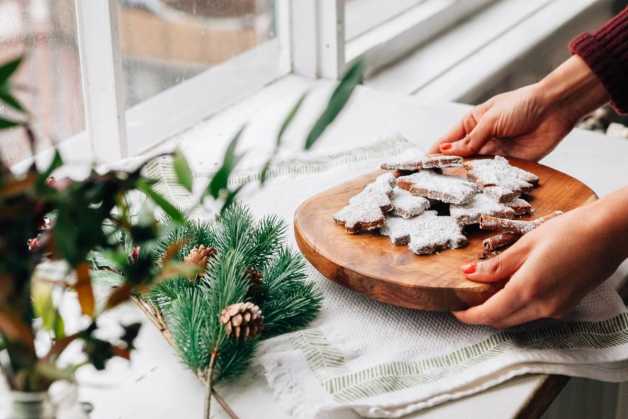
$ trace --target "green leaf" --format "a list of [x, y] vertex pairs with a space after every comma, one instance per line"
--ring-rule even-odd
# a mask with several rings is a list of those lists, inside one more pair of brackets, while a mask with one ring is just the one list
[[23, 60], [24, 56], [20, 56], [12, 60], [11, 60], [0, 66], [0, 84], [3, 84], [14, 74], [21, 64]]
[[283, 137], [285, 132], [292, 122], [302, 106], [306, 98], [310, 91], [307, 91], [301, 95], [301, 96], [295, 104], [288, 113], [285, 118], [281, 126], [277, 136], [276, 143], [276, 148], [281, 147]]
[[287, 129], [291, 124], [301, 107], [309, 92], [302, 93], [302, 95], [288, 113], [283, 121], [277, 136], [276, 141], [275, 148], [271, 156], [268, 160], [264, 165], [260, 173], [260, 183], [263, 185], [267, 179], [268, 174], [272, 161], [279, 150], [281, 146], [284, 134]]
[[352, 94], [356, 86], [361, 82], [364, 70], [364, 66], [363, 62], [358, 60], [354, 63], [344, 75], [332, 94], [328, 102], [326, 107], [310, 131], [305, 142], [304, 149], [309, 150], [316, 142], [328, 127], [336, 118], [345, 106]]
[[37, 182], [37, 187], [40, 188], [44, 186], [49, 178], [55, 170], [63, 165], [63, 160], [61, 155], [58, 149], [55, 149], [52, 161], [46, 169], [46, 170], [38, 175]]
[[192, 192], [193, 182], [193, 175], [189, 165], [184, 155], [180, 149], [176, 149], [174, 156], [174, 160], [173, 164], [176, 176], [178, 181], [184, 188], [190, 192]]
[[137, 188], [145, 194], [149, 198], [158, 206], [175, 222], [180, 224], [184, 222], [185, 218], [183, 214], [176, 207], [160, 194], [153, 189], [144, 179], [140, 179], [137, 183]]
[[53, 300], [53, 289], [52, 284], [41, 281], [35, 281], [32, 283], [31, 294], [31, 299], [34, 312], [42, 321], [42, 325], [44, 329], [49, 331], [53, 330], [56, 312]]
[[26, 110], [16, 97], [11, 94], [5, 86], [0, 86], [0, 100], [7, 104], [9, 106], [18, 111], [22, 112], [26, 112]]
[[58, 310], [55, 313], [55, 319], [54, 323], [53, 328], [54, 335], [56, 340], [63, 339], [65, 336], [65, 324], [63, 318]]
[[246, 184], [242, 184], [234, 190], [229, 192], [225, 200], [221, 209], [221, 214], [231, 206], [234, 202], [238, 194], [245, 185]]
[[230, 142], [225, 152], [222, 165], [212, 178], [206, 191], [215, 199], [219, 198], [221, 192], [227, 188], [229, 178], [233, 170], [243, 155], [236, 154], [237, 145], [245, 126], [243, 126], [237, 132]]
[[0, 130], [5, 129], [7, 129], [15, 127], [22, 125], [20, 122], [16, 121], [0, 116]]

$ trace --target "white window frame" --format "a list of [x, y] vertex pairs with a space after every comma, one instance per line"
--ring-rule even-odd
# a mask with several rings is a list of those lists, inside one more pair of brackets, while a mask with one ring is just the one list
[[89, 138], [93, 155], [98, 162], [109, 163], [141, 153], [159, 144], [168, 138], [251, 94], [273, 81], [289, 73], [291, 69], [289, 40], [287, 26], [289, 22], [289, 0], [277, 0], [277, 37], [260, 45], [152, 97], [127, 110], [124, 101], [125, 87], [119, 50], [117, 12], [118, 0], [75, 0], [77, 28], [86, 124], [86, 132], [76, 136]]
[[117, 11], [119, 0], [75, 0], [76, 16], [86, 127], [85, 131], [65, 140], [61, 146], [79, 160], [88, 156], [100, 163], [111, 163], [145, 152], [186, 129], [243, 99], [290, 72], [315, 78], [338, 79], [350, 63], [357, 59], [365, 59], [367, 76], [405, 55], [411, 50], [495, 0], [424, 0], [413, 6], [406, 0], [398, 5], [382, 4], [385, 0], [358, 0], [379, 8], [369, 19], [378, 24], [371, 28], [363, 28], [346, 39], [346, 0], [276, 0], [277, 37], [158, 94], [130, 108], [125, 110], [125, 86], [119, 49]]
[[[384, 14], [389, 16], [376, 26], [368, 30], [364, 30], [346, 40], [346, 23], [345, 0], [292, 0], [292, 38], [293, 70], [300, 74], [311, 77], [323, 77], [337, 79], [352, 61], [364, 58], [367, 76], [392, 63], [435, 36], [496, 0], [426, 0], [405, 9], [401, 8], [397, 13], [387, 5]], [[315, 47], [316, 54], [299, 53]], [[369, 2], [374, 7], [382, 7], [372, 0], [356, 0]], [[371, 21], [378, 21], [371, 16]]]

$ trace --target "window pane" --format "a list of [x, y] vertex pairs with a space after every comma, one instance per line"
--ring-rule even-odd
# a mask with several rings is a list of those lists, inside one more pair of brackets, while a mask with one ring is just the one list
[[262, 43], [276, 37], [275, 24], [274, 1], [265, 0], [120, 0], [119, 21], [121, 52], [127, 88], [126, 93], [127, 107], [131, 107], [206, 70]]
[[427, 0], [347, 0], [345, 4], [346, 25], [345, 32], [345, 39], [348, 41], [353, 39], [418, 5]]
[[[0, 0], [0, 63], [22, 54], [26, 54], [26, 60], [14, 79], [20, 88], [17, 95], [32, 114], [42, 145], [50, 145], [50, 139], [62, 140], [84, 130], [84, 123], [79, 58], [75, 32], [75, 13], [73, 0]], [[0, 131], [0, 152], [5, 160], [11, 165], [31, 156], [21, 129], [15, 129], [8, 131]], [[0, 112], [7, 111], [0, 106]]]

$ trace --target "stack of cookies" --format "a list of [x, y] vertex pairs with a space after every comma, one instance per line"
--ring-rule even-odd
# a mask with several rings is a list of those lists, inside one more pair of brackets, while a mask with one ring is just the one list
[[384, 162], [380, 167], [386, 171], [349, 200], [348, 204], [334, 215], [334, 220], [345, 227], [349, 233], [373, 231], [388, 236], [394, 245], [407, 245], [410, 250], [419, 255], [427, 255], [442, 250], [464, 246], [468, 241], [464, 233], [466, 227], [479, 223], [481, 216], [492, 216], [508, 218], [531, 214], [534, 208], [521, 196], [538, 185], [539, 180], [536, 175], [513, 166], [504, 158], [499, 156], [489, 159], [464, 161], [462, 157], [439, 155], [427, 155], [418, 149], [409, 149], [394, 160]]

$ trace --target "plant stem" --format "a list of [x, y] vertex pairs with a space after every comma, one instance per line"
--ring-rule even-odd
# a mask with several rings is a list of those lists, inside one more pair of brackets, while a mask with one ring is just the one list
[[205, 417], [205, 419], [210, 419], [211, 411], [211, 402], [213, 386], [213, 372], [217, 358], [218, 354], [218, 346], [215, 346], [211, 354], [210, 362], [207, 371], [206, 378], [207, 382], [206, 387], [207, 391], [206, 392]]
[[223, 409], [231, 419], [240, 419], [237, 415], [231, 408], [223, 398], [219, 395], [215, 389], [213, 389], [212, 392], [213, 395]]

